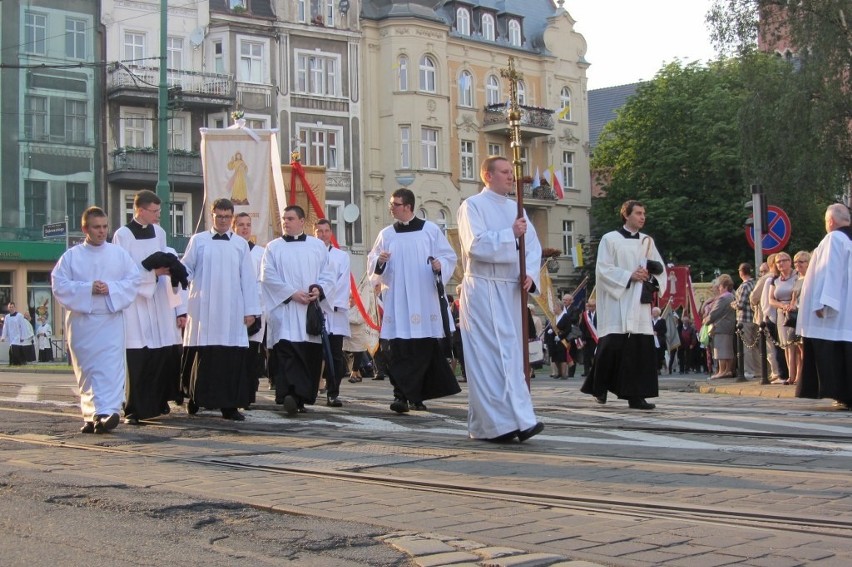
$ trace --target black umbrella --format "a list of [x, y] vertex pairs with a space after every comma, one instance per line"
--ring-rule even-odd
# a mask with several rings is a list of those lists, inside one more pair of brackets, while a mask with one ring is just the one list
[[[328, 376], [333, 377], [335, 376], [334, 364], [333, 359], [329, 336], [327, 329], [324, 315], [318, 301], [311, 301], [308, 306], [307, 329], [308, 334], [314, 335], [319, 334], [322, 340], [323, 354], [324, 359], [329, 372]], [[316, 333], [317, 329], [320, 333]]]
[[[444, 351], [447, 356], [451, 356], [452, 350], [452, 334], [450, 330], [448, 304], [442, 279], [442, 273], [439, 269], [438, 273], [433, 271], [435, 280], [439, 301], [444, 333], [442, 344]], [[427, 261], [430, 265], [434, 258], [430, 256]]]

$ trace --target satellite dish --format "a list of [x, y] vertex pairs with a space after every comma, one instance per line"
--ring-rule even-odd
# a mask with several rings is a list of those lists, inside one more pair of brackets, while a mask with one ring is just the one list
[[198, 27], [191, 32], [189, 37], [189, 41], [192, 46], [196, 48], [200, 46], [204, 39], [205, 35], [204, 28]]
[[358, 206], [354, 203], [350, 203], [344, 208], [343, 213], [343, 218], [345, 222], [350, 223], [354, 223], [358, 219], [360, 215], [360, 211]]

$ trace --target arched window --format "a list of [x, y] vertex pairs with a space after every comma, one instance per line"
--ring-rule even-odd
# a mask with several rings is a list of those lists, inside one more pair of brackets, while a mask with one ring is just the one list
[[470, 35], [470, 14], [466, 8], [458, 8], [456, 16], [456, 28], [457, 32], [463, 35], [468, 36]]
[[419, 208], [416, 216], [423, 220], [428, 220], [427, 213], [427, 211], [423, 208]]
[[509, 21], [508, 29], [509, 31], [509, 44], [513, 46], [521, 46], [521, 27], [520, 23], [516, 20], [513, 19]]
[[495, 41], [495, 22], [493, 16], [489, 14], [484, 14], [481, 19], [482, 37], [486, 40]]
[[458, 85], [459, 103], [460, 106], [469, 107], [473, 107], [473, 78], [471, 73], [467, 71], [462, 71], [459, 77]]
[[571, 93], [568, 87], [566, 86], [562, 88], [560, 95], [560, 111], [558, 115], [560, 120], [571, 120]]
[[447, 215], [444, 210], [440, 210], [437, 218], [436, 223], [442, 232], [446, 234], [447, 228]]
[[398, 60], [398, 87], [399, 91], [408, 91], [408, 57], [404, 55], [401, 55]]
[[518, 104], [525, 105], [527, 101], [525, 84], [523, 80], [517, 81], [517, 90]]
[[424, 55], [420, 60], [419, 73], [419, 87], [421, 91], [430, 92], [436, 92], [436, 65], [432, 58]]
[[500, 98], [500, 86], [498, 78], [494, 75], [489, 75], [486, 84], [486, 104], [489, 105], [497, 104], [501, 102]]

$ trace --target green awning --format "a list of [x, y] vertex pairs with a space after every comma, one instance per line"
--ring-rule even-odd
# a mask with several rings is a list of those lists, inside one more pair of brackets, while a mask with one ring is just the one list
[[39, 261], [57, 261], [65, 250], [65, 244], [64, 239], [56, 242], [40, 241], [0, 241], [0, 262]]

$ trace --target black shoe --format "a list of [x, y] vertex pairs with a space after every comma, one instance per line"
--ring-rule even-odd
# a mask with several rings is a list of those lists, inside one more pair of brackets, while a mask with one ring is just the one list
[[322, 388], [319, 390], [319, 394], [321, 395], [326, 393], [327, 391], [327, 389], [326, 388]]
[[170, 414], [171, 409], [168, 403], [169, 402], [165, 402], [161, 408], [161, 415], [166, 415]]
[[630, 409], [650, 410], [656, 408], [655, 404], [649, 403], [645, 399], [637, 398], [628, 401]]
[[395, 399], [390, 405], [390, 409], [397, 413], [405, 413], [409, 412], [409, 406], [407, 402], [399, 398], [395, 398]]
[[523, 430], [519, 431], [517, 434], [519, 441], [521, 442], [525, 441], [534, 436], [542, 432], [544, 428], [544, 424], [538, 421], [535, 425], [530, 428]]
[[408, 406], [410, 410], [423, 411], [428, 411], [428, 408], [421, 402], [409, 402]]
[[187, 411], [189, 415], [193, 415], [197, 414], [199, 410], [199, 406], [193, 401], [195, 400], [190, 399], [187, 403]]
[[327, 406], [332, 407], [342, 407], [343, 405], [342, 401], [337, 397], [336, 396], [334, 397], [329, 397], [327, 400]]
[[384, 380], [384, 376], [377, 376], [371, 379], [374, 381], [380, 381]]
[[485, 441], [495, 443], [507, 443], [513, 441], [515, 437], [519, 434], [519, 431], [514, 431], [509, 433], [508, 433], [492, 438], [484, 439]]
[[118, 413], [114, 413], [109, 415], [103, 415], [95, 416], [94, 433], [98, 434], [102, 434], [110, 431], [116, 427], [120, 421], [120, 417]]
[[606, 404], [607, 400], [607, 397], [604, 393], [604, 395], [598, 396], [594, 396], [596, 402], [601, 405]]
[[241, 413], [235, 408], [222, 408], [221, 411], [223, 418], [235, 421], [245, 421], [245, 416]]
[[283, 400], [282, 404], [287, 415], [292, 416], [296, 415], [298, 409], [298, 405], [297, 401], [294, 396], [290, 395], [286, 395]]
[[132, 425], [140, 425], [140, 422], [137, 416], [133, 414], [130, 414], [125, 417], [124, 422], [125, 424]]
[[86, 421], [82, 427], [81, 426], [80, 432], [84, 434], [90, 434], [94, 433], [95, 429], [95, 425], [94, 422], [88, 421]]
[[832, 406], [835, 410], [844, 411], [850, 410], [850, 403], [837, 400], [835, 400], [832, 405]]

